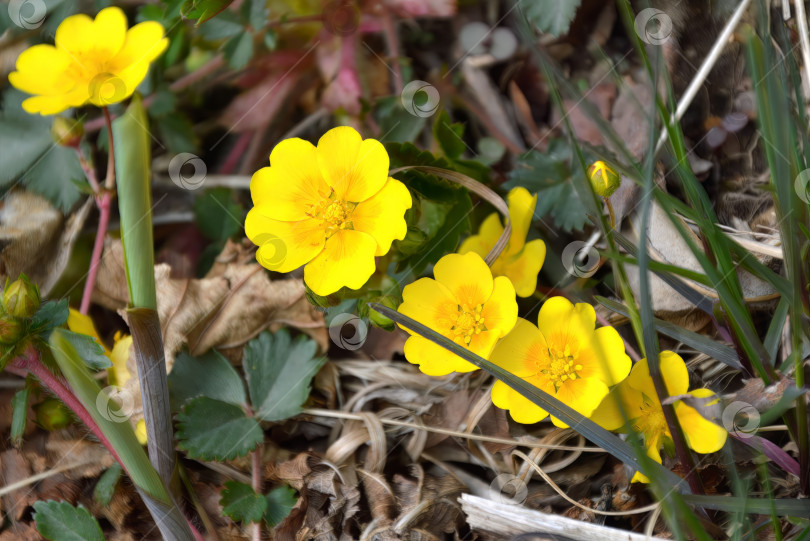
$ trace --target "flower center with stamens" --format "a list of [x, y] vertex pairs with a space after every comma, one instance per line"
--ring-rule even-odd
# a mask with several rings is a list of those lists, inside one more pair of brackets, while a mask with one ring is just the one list
[[484, 305], [478, 305], [473, 308], [465, 305], [458, 305], [458, 311], [456, 318], [451, 327], [451, 333], [454, 340], [463, 344], [469, 346], [474, 335], [478, 334], [486, 330], [484, 319], [481, 314]]
[[353, 225], [351, 219], [352, 214], [357, 204], [340, 199], [335, 199], [333, 192], [325, 199], [316, 204], [312, 204], [307, 214], [320, 221], [321, 226], [325, 233], [325, 237], [329, 238], [341, 229], [353, 229]]
[[545, 366], [541, 367], [540, 372], [546, 375], [554, 385], [557, 390], [562, 384], [567, 381], [576, 379], [580, 377], [578, 371], [582, 370], [583, 366], [577, 362], [578, 356], [578, 348], [572, 348], [570, 344], [566, 344], [561, 349], [553, 346], [549, 347], [550, 360]]
[[645, 440], [650, 441], [660, 435], [669, 435], [668, 425], [664, 416], [663, 411], [654, 399], [649, 399], [645, 396], [643, 403], [640, 409], [640, 415], [631, 421], [634, 431], [645, 434]]

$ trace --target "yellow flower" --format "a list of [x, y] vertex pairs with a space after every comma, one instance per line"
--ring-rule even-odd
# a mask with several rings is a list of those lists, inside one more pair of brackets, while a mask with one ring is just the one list
[[[593, 414], [592, 420], [609, 430], [617, 430], [625, 427], [625, 418], [620, 408], [622, 407], [633, 430], [643, 437], [648, 456], [661, 463], [660, 446], [671, 437], [649, 370], [647, 360], [643, 359], [634, 365], [628, 377], [613, 389]], [[727, 436], [726, 430], [705, 418], [695, 409], [679, 400], [674, 403], [675, 414], [684, 434], [688, 446], [698, 453], [706, 454], [718, 451], [725, 443]], [[718, 402], [712, 390], [701, 388], [687, 392], [689, 384], [688, 371], [682, 358], [672, 351], [661, 351], [659, 358], [661, 375], [669, 395], [674, 397], [688, 394], [708, 405]], [[649, 482], [647, 477], [638, 472], [633, 476], [632, 482]]]
[[603, 161], [597, 161], [590, 166], [587, 171], [588, 177], [595, 192], [600, 196], [606, 198], [611, 196], [619, 187], [621, 183], [621, 177], [608, 165]]
[[[538, 274], [543, 264], [546, 252], [545, 243], [539, 239], [526, 242], [526, 238], [536, 205], [537, 195], [532, 196], [524, 187], [517, 187], [510, 191], [507, 198], [512, 229], [508, 243], [491, 268], [494, 276], [506, 276], [513, 282], [517, 296], [524, 297], [532, 296], [536, 288]], [[459, 253], [473, 252], [485, 257], [496, 243], [504, 229], [501, 223], [498, 213], [493, 213], [484, 220], [477, 235], [470, 236], [462, 243]]]
[[398, 180], [388, 177], [389, 157], [381, 143], [372, 139], [363, 140], [357, 131], [349, 127], [337, 127], [320, 137], [317, 148], [308, 142], [297, 138], [283, 140], [273, 150], [270, 157], [271, 165], [256, 172], [251, 179], [251, 193], [254, 205], [244, 222], [247, 235], [258, 247], [257, 260], [268, 269], [286, 273], [304, 265], [304, 281], [315, 294], [325, 296], [345, 287], [360, 289], [375, 271], [375, 257], [385, 255], [389, 250], [394, 239], [403, 240], [408, 229], [403, 214], [413, 204], [408, 189]]
[[[518, 309], [513, 286], [507, 277], [493, 278], [491, 271], [481, 257], [474, 253], [462, 254], [450, 254], [443, 257], [434, 266], [435, 279], [423, 278], [406, 286], [403, 291], [403, 302], [397, 311], [421, 323], [484, 358], [488, 358], [495, 344], [512, 329], [516, 322]], [[444, 375], [454, 372], [468, 372], [476, 370], [475, 366], [427, 339], [408, 331], [411, 335], [405, 343], [404, 350], [407, 361], [419, 365], [421, 372], [430, 375]]]
[[[631, 362], [625, 351], [623, 342], [617, 331], [611, 327], [601, 327], [595, 330], [595, 311], [591, 305], [583, 303], [573, 304], [563, 297], [551, 297], [540, 309], [537, 327], [523, 319], [518, 319], [514, 329], [495, 347], [490, 360], [510, 372], [558, 399], [588, 418], [608, 393], [609, 387], [624, 379], [630, 370]], [[513, 419], [519, 423], [530, 424], [542, 421], [548, 413], [499, 380], [492, 389], [492, 402], [501, 409], [508, 409]], [[564, 423], [552, 416], [552, 421], [556, 426], [565, 427]]]
[[16, 71], [8, 75], [12, 86], [35, 96], [25, 100], [22, 105], [25, 112], [46, 115], [59, 113], [69, 108], [81, 106], [89, 102], [99, 107], [119, 102], [130, 96], [146, 76], [150, 63], [164, 51], [168, 44], [162, 24], [152, 21], [142, 22], [128, 30], [126, 17], [120, 8], [112, 7], [101, 10], [94, 20], [83, 14], [67, 17], [58, 27], [55, 36], [55, 46], [41, 44], [28, 48], [17, 58]]
[[[133, 340], [131, 335], [124, 335], [117, 331], [114, 337], [114, 345], [111, 352], [100, 338], [91, 318], [71, 308], [69, 312], [67, 323], [69, 330], [93, 337], [102, 347], [106, 356], [110, 359], [112, 366], [107, 369], [108, 384], [123, 388], [132, 377], [127, 367], [129, 355]], [[146, 432], [144, 422], [142, 418], [135, 426], [135, 433], [138, 440], [142, 445], [146, 444]]]

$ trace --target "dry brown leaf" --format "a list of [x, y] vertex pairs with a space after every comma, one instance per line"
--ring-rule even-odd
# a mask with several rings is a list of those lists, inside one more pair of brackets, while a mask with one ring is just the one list
[[23, 190], [14, 190], [5, 195], [0, 206], [0, 283], [5, 283], [6, 278], [16, 279], [20, 273], [25, 273], [39, 287], [41, 294], [46, 295], [56, 283], [67, 265], [74, 242], [86, 219], [93, 202], [91, 197], [80, 207], [78, 211], [67, 219], [44, 198]]
[[[305, 297], [304, 285], [300, 279], [271, 280], [261, 266], [246, 261], [247, 251], [243, 245], [229, 242], [207, 276], [202, 279], [171, 279], [168, 265], [155, 265], [158, 308], [163, 333], [167, 370], [171, 369], [175, 356], [185, 344], [193, 355], [199, 355], [213, 347], [228, 348], [240, 347], [273, 324], [284, 324], [298, 327], [315, 338], [323, 350], [328, 347], [328, 340], [321, 313], [311, 307]], [[93, 298], [98, 303], [110, 309], [122, 311], [127, 306], [128, 298], [123, 259], [123, 250], [120, 241], [107, 239]]]

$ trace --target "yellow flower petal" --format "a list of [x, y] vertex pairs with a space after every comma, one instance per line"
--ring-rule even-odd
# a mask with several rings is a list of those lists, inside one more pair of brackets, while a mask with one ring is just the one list
[[[16, 62], [16, 71], [9, 74], [9, 82], [18, 89], [31, 94], [44, 94], [49, 95], [60, 94], [71, 91], [75, 85], [73, 81], [65, 77], [65, 72], [71, 64], [71, 57], [63, 51], [46, 44], [40, 44], [31, 47], [22, 52]], [[50, 69], [41, 69], [46, 65]]]
[[628, 376], [632, 363], [630, 358], [626, 355], [624, 343], [616, 330], [612, 327], [600, 327], [594, 332], [591, 342], [591, 347], [585, 351], [580, 351], [579, 363], [584, 367], [580, 374], [584, 378], [595, 377], [610, 386], [617, 384]]
[[169, 40], [164, 37], [165, 29], [161, 24], [155, 21], [146, 21], [135, 25], [126, 32], [125, 38], [122, 46], [115, 56], [110, 60], [110, 71], [117, 73], [134, 64], [150, 63], [161, 55], [168, 46]]
[[57, 48], [69, 53], [73, 56], [79, 55], [92, 49], [95, 44], [94, 35], [93, 20], [85, 14], [78, 14], [66, 17], [58, 27], [55, 34], [55, 43]]
[[595, 319], [595, 311], [591, 305], [584, 303], [578, 303], [574, 305], [563, 296], [549, 298], [542, 306], [538, 316], [538, 327], [548, 340], [552, 342], [552, 337], [560, 343], [567, 343], [572, 340], [578, 343], [588, 343], [594, 331]]
[[488, 300], [484, 304], [481, 314], [484, 320], [484, 323], [488, 331], [496, 332], [499, 337], [504, 336], [512, 330], [517, 320], [518, 307], [515, 296], [515, 289], [511, 282], [508, 278], [502, 276], [494, 279], [494, 285], [492, 293]]
[[138, 441], [141, 445], [147, 445], [147, 432], [144, 419], [142, 419], [137, 422], [134, 430], [136, 437]]
[[550, 362], [548, 347], [544, 337], [534, 325], [525, 319], [518, 318], [514, 327], [497, 345], [490, 356], [490, 361], [519, 377], [525, 378], [536, 374], [540, 367]]
[[[659, 368], [669, 395], [674, 396], [684, 394], [688, 391], [689, 380], [687, 368], [682, 358], [673, 352], [665, 350], [659, 353]], [[633, 388], [646, 394], [651, 397], [658, 397], [652, 379], [649, 372], [648, 359], [642, 359], [634, 365], [627, 379], [628, 384]]]
[[509, 243], [505, 251], [509, 255], [517, 254], [523, 247], [530, 226], [533, 219], [533, 215], [537, 200], [537, 196], [530, 194], [524, 187], [516, 187], [510, 191], [507, 197], [511, 226], [512, 230], [510, 236]]
[[[622, 428], [625, 423], [625, 416], [622, 412], [621, 405], [621, 394], [617, 387], [611, 390], [597, 407], [589, 418], [594, 422], [607, 430], [613, 431]], [[625, 414], [629, 416], [631, 415], [625, 404]]]
[[[659, 449], [659, 441], [657, 438], [651, 442], [645, 442], [647, 455], [660, 465], [662, 461]], [[649, 478], [639, 471], [635, 473], [630, 482], [636, 482], [649, 483]]]
[[[435, 330], [444, 336], [451, 337], [448, 331], [457, 317], [458, 309], [458, 303], [447, 288], [435, 280], [428, 278], [422, 278], [405, 286], [402, 293], [403, 303], [398, 307], [399, 312]], [[415, 334], [411, 331], [406, 329], [411, 334]]]
[[68, 329], [73, 332], [89, 336], [95, 339], [98, 344], [100, 344], [103, 349], [106, 356], [110, 357], [110, 352], [100, 338], [98, 333], [92, 320], [88, 315], [82, 314], [77, 310], [70, 308], [67, 321]]
[[536, 239], [525, 244], [519, 254], [503, 259], [503, 253], [498, 259], [494, 267], [498, 269], [495, 274], [503, 275], [509, 278], [514, 285], [517, 296], [522, 297], [528, 297], [535, 293], [537, 286], [537, 278], [544, 261], [546, 253], [545, 243], [541, 239]]
[[362, 140], [361, 135], [351, 127], [340, 127], [330, 130], [320, 138], [317, 149], [318, 160], [324, 179], [334, 190], [337, 198], [353, 202], [361, 202], [371, 197], [381, 190], [388, 178], [389, 157], [382, 144], [373, 139]]
[[[704, 454], [712, 453], [721, 449], [726, 441], [728, 434], [724, 428], [702, 416], [696, 409], [680, 401], [674, 405], [675, 412], [688, 444], [690, 448], [699, 453]], [[707, 401], [707, 406], [717, 401], [714, 393], [710, 389], [700, 388], [687, 393], [699, 399], [715, 398], [715, 401]]]
[[314, 259], [323, 250], [325, 243], [325, 237], [324, 232], [317, 220], [310, 219], [297, 222], [286, 222], [273, 219], [268, 217], [264, 207], [260, 206], [250, 210], [245, 221], [245, 231], [249, 239], [260, 248], [257, 253], [257, 260], [268, 269], [279, 272], [288, 272], [296, 269]]
[[404, 354], [408, 361], [419, 366], [420, 371], [428, 375], [435, 376], [447, 375], [453, 372], [473, 372], [477, 367], [429, 340], [420, 336], [410, 336], [404, 346]]
[[133, 340], [131, 336], [125, 336], [122, 338], [117, 338], [112, 351], [109, 356], [113, 366], [108, 369], [108, 380], [111, 385], [123, 386], [132, 376], [129, 371], [127, 365]]
[[[562, 383], [556, 393], [556, 398], [586, 417], [590, 417], [594, 411], [608, 393], [609, 389], [602, 381], [594, 378], [579, 378], [575, 379], [569, 379]], [[556, 426], [565, 428], [569, 426], [552, 416], [552, 421]]]
[[508, 410], [511, 416], [516, 422], [524, 424], [534, 424], [544, 419], [548, 416], [547, 412], [501, 381], [496, 381], [491, 392], [491, 397], [493, 404], [502, 409]]
[[343, 287], [347, 287], [354, 290], [361, 288], [375, 271], [375, 261], [374, 256], [377, 245], [373, 237], [365, 233], [351, 230], [340, 230], [327, 240], [322, 252], [305, 266], [304, 279], [309, 288], [318, 295], [324, 296], [334, 293]]
[[478, 254], [470, 252], [466, 254], [450, 254], [443, 257], [437, 262], [434, 268], [435, 279], [447, 287], [460, 304], [472, 307], [485, 303], [492, 295], [494, 283], [490, 269]]
[[110, 58], [120, 51], [124, 43], [127, 32], [127, 20], [125, 15], [121, 9], [116, 7], [110, 7], [102, 10], [98, 13], [94, 21], [92, 37], [94, 40], [94, 45], [93, 49], [96, 54], [102, 54]]
[[370, 198], [357, 204], [351, 218], [354, 229], [370, 234], [377, 242], [376, 256], [385, 255], [390, 249], [393, 240], [403, 240], [407, 232], [407, 224], [404, 218], [404, 212], [413, 205], [410, 193], [403, 183], [393, 178], [389, 178], [382, 189]]
[[250, 184], [251, 195], [254, 205], [261, 205], [267, 210], [267, 214], [275, 219], [285, 221], [298, 221], [308, 218], [307, 213], [312, 206], [327, 198], [330, 193], [330, 188], [323, 179], [318, 165], [315, 145], [298, 138], [284, 140], [275, 146], [270, 156], [271, 166], [260, 169], [252, 176]]

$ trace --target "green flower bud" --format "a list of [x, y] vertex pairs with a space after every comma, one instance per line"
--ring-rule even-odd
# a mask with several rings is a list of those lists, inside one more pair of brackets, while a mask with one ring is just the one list
[[70, 411], [58, 399], [49, 397], [44, 400], [33, 408], [35, 412], [37, 424], [49, 431], [57, 430], [69, 426], [73, 421], [73, 417]]
[[9, 345], [16, 344], [16, 343], [22, 335], [23, 327], [22, 323], [16, 319], [8, 315], [3, 315], [0, 319], [0, 343]]
[[[394, 330], [394, 322], [389, 318], [378, 312], [369, 306], [367, 316], [370, 322], [375, 326], [388, 330]], [[368, 303], [376, 303], [392, 309], [396, 310], [397, 306], [395, 297], [390, 296], [379, 296], [368, 300]]]
[[428, 240], [427, 235], [415, 226], [409, 226], [405, 238], [397, 242], [393, 245], [402, 255], [411, 255], [420, 251], [423, 247], [425, 242]]
[[17, 280], [9, 285], [7, 281], [3, 296], [3, 301], [6, 312], [13, 317], [21, 319], [32, 317], [36, 313], [40, 306], [40, 296], [37, 286], [30, 281], [26, 275], [22, 274]]
[[53, 140], [59, 145], [67, 147], [78, 147], [79, 144], [84, 134], [84, 127], [82, 121], [60, 116], [56, 116], [51, 127], [51, 135]]
[[595, 192], [600, 196], [604, 198], [610, 197], [619, 187], [621, 183], [621, 178], [618, 173], [609, 166], [604, 161], [597, 161], [590, 166], [587, 171], [588, 177]]

